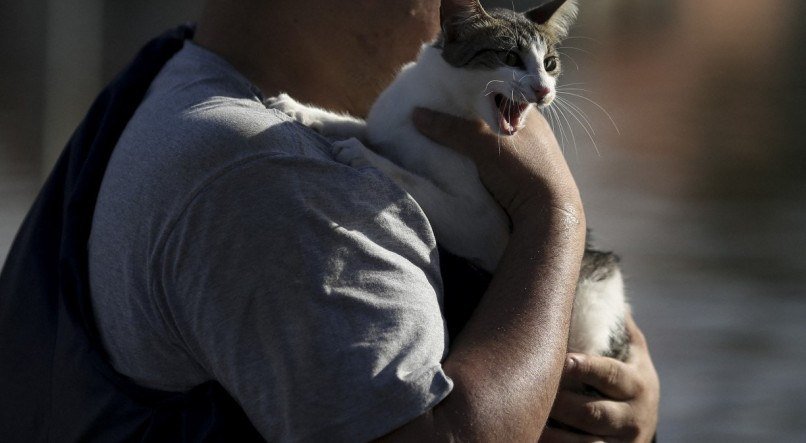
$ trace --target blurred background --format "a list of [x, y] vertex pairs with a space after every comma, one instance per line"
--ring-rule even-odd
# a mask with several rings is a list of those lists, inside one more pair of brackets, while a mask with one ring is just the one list
[[[637, 321], [647, 336], [663, 384], [659, 437], [661, 442], [802, 442], [806, 437], [806, 266], [806, 115], [801, 107], [806, 101], [806, 29], [801, 23], [806, 14], [806, 3], [793, 0], [581, 0], [581, 18], [561, 50], [564, 54], [564, 115], [551, 113], [550, 117], [580, 186], [597, 245], [621, 254]], [[4, 261], [16, 230], [60, 150], [96, 94], [150, 37], [173, 25], [197, 18], [202, 0], [140, 0], [136, 2], [92, 0], [3, 0], [0, 18], [0, 152], [0, 262]], [[537, 1], [484, 1], [524, 9]]]

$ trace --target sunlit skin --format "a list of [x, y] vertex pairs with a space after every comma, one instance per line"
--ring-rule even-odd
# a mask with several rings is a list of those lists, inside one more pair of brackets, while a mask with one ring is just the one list
[[[534, 112], [519, 137], [506, 145], [512, 148], [499, 157], [500, 140], [485, 125], [423, 111], [416, 119], [418, 128], [439, 143], [460, 150], [480, 163], [482, 178], [511, 217], [514, 225], [513, 241], [477, 311], [454, 343], [443, 367], [456, 384], [453, 392], [439, 405], [386, 437], [390, 440], [432, 439], [436, 436], [476, 440], [536, 441], [548, 417], [563, 374], [570, 309], [585, 237], [585, 219], [578, 191], [547, 123]], [[208, 0], [199, 23], [195, 42], [225, 58], [269, 97], [284, 91], [303, 102], [364, 117], [379, 93], [389, 84], [400, 66], [415, 57], [422, 43], [433, 39], [440, 30], [439, 0], [354, 0], [347, 9], [343, 0]], [[654, 432], [657, 416], [657, 378], [647, 352], [638, 352], [634, 370], [623, 371], [625, 379], [647, 388], [604, 406], [596, 429], [579, 426], [592, 434], [623, 437], [627, 440], [642, 441]], [[567, 377], [594, 382], [594, 374], [607, 372], [607, 361], [586, 359], [587, 373], [566, 372]], [[590, 411], [584, 405], [564, 404], [584, 421]], [[547, 434], [543, 441], [562, 441], [559, 437]], [[632, 425], [626, 430], [617, 424], [626, 422]], [[536, 255], [536, 250], [554, 252]]]

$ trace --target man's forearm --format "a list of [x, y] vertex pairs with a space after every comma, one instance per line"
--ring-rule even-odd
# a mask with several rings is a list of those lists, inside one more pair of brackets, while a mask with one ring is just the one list
[[505, 254], [488, 289], [473, 316], [451, 347], [451, 351], [443, 366], [445, 371], [456, 383], [453, 392], [429, 413], [389, 436], [406, 438], [440, 435], [467, 440], [535, 441], [546, 421], [557, 390], [566, 350], [568, 325], [585, 237], [585, 220], [581, 209], [577, 205], [570, 211], [545, 206], [517, 223]]

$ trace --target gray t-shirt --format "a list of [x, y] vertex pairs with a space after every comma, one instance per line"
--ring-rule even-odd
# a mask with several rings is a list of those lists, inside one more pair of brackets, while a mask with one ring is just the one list
[[380, 437], [435, 406], [449, 393], [453, 385], [440, 366], [448, 345], [441, 309], [441, 285], [435, 239], [424, 215], [414, 200], [375, 168], [355, 169], [333, 161], [330, 142], [276, 111], [265, 109], [260, 92], [223, 59], [189, 42], [162, 70], [118, 143], [105, 175], [95, 212], [89, 246], [89, 268], [92, 299], [103, 342], [116, 369], [144, 386], [180, 392], [211, 379], [218, 380], [244, 409], [262, 435], [270, 441], [357, 441]]

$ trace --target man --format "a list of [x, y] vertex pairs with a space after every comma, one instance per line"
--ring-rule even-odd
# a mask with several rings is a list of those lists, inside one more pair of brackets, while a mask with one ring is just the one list
[[[533, 117], [513, 147], [498, 154], [498, 138], [479, 122], [468, 122], [424, 111], [413, 117], [424, 134], [475, 159], [485, 183], [511, 216], [515, 230], [508, 250], [472, 318], [448, 348], [440, 307], [442, 285], [433, 235], [418, 205], [378, 171], [353, 169], [333, 161], [329, 142], [262, 105], [262, 100], [284, 91], [304, 102], [363, 116], [400, 65], [414, 57], [421, 43], [432, 39], [439, 30], [439, 0], [341, 2], [333, 0], [208, 0], [195, 39], [166, 64], [121, 137], [109, 163], [98, 198], [89, 244], [89, 277], [94, 313], [104, 346], [115, 369], [145, 387], [181, 392], [215, 379], [232, 395], [264, 438], [271, 440], [346, 440], [430, 438], [519, 441], [535, 440], [584, 441], [590, 437], [554, 428], [542, 432], [548, 416], [593, 436], [648, 442], [655, 430], [658, 392], [657, 379], [640, 333], [633, 325], [635, 359], [627, 364], [591, 356], [565, 356], [568, 322], [585, 234], [585, 219], [577, 189], [545, 120]], [[593, 399], [562, 390], [556, 397], [564, 367], [566, 377], [591, 384], [610, 398]]]

